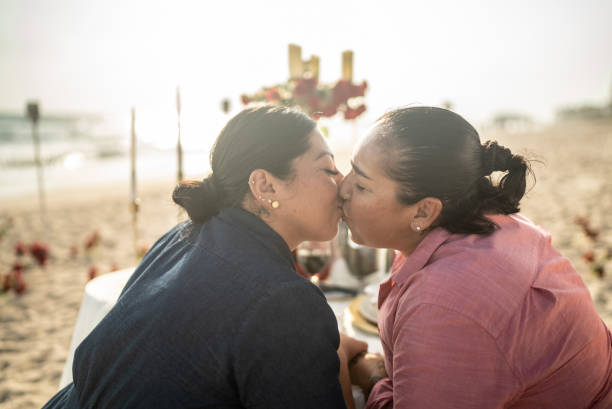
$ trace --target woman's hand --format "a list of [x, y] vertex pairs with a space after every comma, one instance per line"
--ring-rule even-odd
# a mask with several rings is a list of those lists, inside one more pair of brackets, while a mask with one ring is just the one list
[[366, 401], [374, 385], [383, 378], [388, 377], [385, 369], [383, 356], [379, 354], [369, 353], [362, 353], [359, 354], [349, 361], [349, 371], [351, 383], [357, 385], [362, 388]]
[[349, 373], [349, 367], [348, 363], [357, 356], [366, 352], [367, 350], [367, 343], [358, 340], [340, 333], [340, 345], [337, 352], [340, 360], [339, 380], [341, 385], [344, 399], [348, 409], [354, 409], [354, 402], [352, 392], [351, 381]]
[[349, 361], [359, 354], [367, 352], [368, 346], [366, 342], [356, 339], [341, 333], [340, 336], [340, 343], [339, 350], [343, 350], [345, 352], [346, 356]]

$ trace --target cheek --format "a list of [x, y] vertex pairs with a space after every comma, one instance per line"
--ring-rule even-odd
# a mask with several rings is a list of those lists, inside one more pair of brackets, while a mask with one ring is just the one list
[[327, 204], [331, 201], [337, 202], [339, 193], [338, 186], [334, 180], [328, 177], [325, 177], [320, 180], [315, 189], [315, 195], [312, 197], [317, 197], [321, 200], [325, 200]]

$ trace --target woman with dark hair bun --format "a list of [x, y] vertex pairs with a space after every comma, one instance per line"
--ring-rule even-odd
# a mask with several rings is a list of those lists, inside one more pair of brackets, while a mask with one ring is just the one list
[[343, 363], [368, 347], [363, 343], [354, 343], [338, 351], [340, 341], [336, 319], [320, 290], [297, 273], [291, 251], [302, 241], [328, 241], [335, 236], [342, 213], [338, 193], [342, 176], [335, 167], [334, 158], [313, 121], [302, 113], [286, 108], [264, 106], [244, 110], [229, 121], [218, 137], [210, 156], [212, 173], [202, 181], [184, 181], [174, 190], [173, 200], [187, 211], [190, 220], [173, 228], [157, 241], [135, 270], [114, 307], [75, 351], [72, 383], [47, 402], [46, 408], [339, 408], [353, 405], [350, 386], [342, 390], [338, 374], [348, 380], [348, 370]]
[[[379, 330], [385, 355], [360, 354], [350, 362], [350, 378], [369, 395], [366, 408], [500, 408], [612, 408], [612, 334], [597, 314], [587, 288], [568, 260], [552, 247], [550, 235], [518, 213], [530, 170], [527, 160], [494, 142], [481, 143], [477, 131], [459, 115], [447, 110], [427, 106], [398, 109], [383, 115], [354, 153], [351, 170], [340, 187], [345, 219], [355, 242], [370, 246], [397, 250], [390, 278], [379, 286]], [[500, 179], [490, 176], [494, 172], [502, 172]]]

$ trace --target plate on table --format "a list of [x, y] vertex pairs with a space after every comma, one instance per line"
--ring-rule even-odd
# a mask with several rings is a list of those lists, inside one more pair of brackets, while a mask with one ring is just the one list
[[377, 325], [378, 315], [378, 299], [377, 295], [375, 296], [366, 296], [362, 300], [359, 306], [359, 311], [363, 317], [371, 323]]
[[376, 324], [368, 320], [364, 317], [360, 311], [360, 307], [364, 299], [368, 299], [368, 295], [363, 295], [356, 298], [351, 302], [347, 308], [347, 313], [349, 313], [351, 318], [351, 322], [354, 326], [363, 331], [371, 334], [378, 335], [378, 328]]

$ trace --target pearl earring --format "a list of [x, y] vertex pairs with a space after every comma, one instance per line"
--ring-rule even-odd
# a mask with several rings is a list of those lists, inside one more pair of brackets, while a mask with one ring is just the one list
[[278, 201], [276, 200], [272, 201], [270, 200], [271, 207], [275, 209], [279, 207], [280, 205]]

